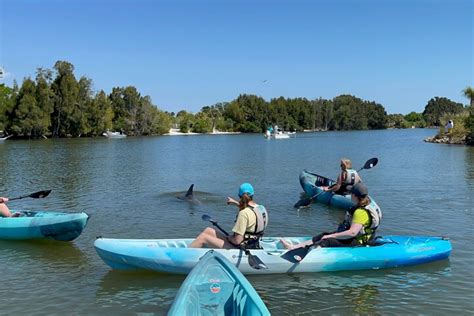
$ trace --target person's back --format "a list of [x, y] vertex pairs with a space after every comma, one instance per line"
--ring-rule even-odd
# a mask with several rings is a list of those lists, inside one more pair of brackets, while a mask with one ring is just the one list
[[259, 248], [259, 242], [268, 224], [268, 214], [264, 206], [257, 204], [252, 201], [248, 206], [239, 211], [234, 228], [231, 230], [235, 233], [244, 236], [242, 243], [240, 244], [246, 248], [251, 249]]
[[348, 159], [341, 159], [341, 173], [338, 182], [340, 182], [339, 188], [334, 192], [337, 194], [345, 195], [350, 193], [351, 190], [354, 185], [363, 182], [356, 170], [352, 168], [352, 162]]

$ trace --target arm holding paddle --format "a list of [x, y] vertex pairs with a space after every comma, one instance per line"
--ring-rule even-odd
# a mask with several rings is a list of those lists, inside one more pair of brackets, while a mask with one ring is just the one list
[[325, 192], [335, 192], [339, 190], [342, 184], [343, 179], [342, 178], [342, 174], [344, 173], [341, 173], [338, 177], [336, 183], [333, 184], [329, 186], [325, 186], [321, 187], [324, 193]]
[[6, 204], [9, 200], [8, 198], [4, 197], [0, 197], [0, 217], [17, 217], [21, 214], [19, 213], [11, 213], [11, 212]]
[[[268, 268], [263, 262], [260, 258], [255, 255], [252, 255], [249, 250], [242, 246], [233, 245], [235, 249], [236, 248], [240, 248], [247, 256], [249, 265], [254, 269], [268, 269]], [[209, 215], [203, 215], [202, 218], [204, 221], [208, 221], [218, 228], [221, 232], [227, 236], [229, 236], [229, 235], [225, 230], [220, 227], [216, 221], [212, 219]]]
[[327, 239], [329, 238], [344, 239], [348, 239], [356, 237], [361, 230], [363, 226], [362, 224], [358, 223], [352, 223], [349, 229], [341, 232], [337, 232], [329, 234], [322, 236], [321, 240]]
[[30, 194], [12, 198], [9, 199], [5, 197], [0, 197], [0, 217], [18, 217], [22, 214], [18, 213], [11, 213], [7, 205], [6, 206], [6, 202], [25, 198], [36, 198], [34, 199], [47, 197], [51, 191], [52, 190], [46, 190], [44, 191], [40, 191]]

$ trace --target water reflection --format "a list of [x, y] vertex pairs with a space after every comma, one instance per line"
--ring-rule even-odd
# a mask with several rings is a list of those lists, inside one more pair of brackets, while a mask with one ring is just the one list
[[[270, 212], [270, 221], [267, 236], [295, 236], [312, 235], [335, 228], [344, 216], [343, 212], [321, 204], [312, 204], [310, 208], [297, 211], [292, 207], [301, 189], [297, 177], [304, 167], [329, 176], [337, 175], [338, 167], [333, 162], [348, 154], [357, 165], [376, 155], [380, 160], [376, 168], [362, 175], [385, 215], [379, 233], [383, 235], [448, 235], [454, 244], [451, 260], [418, 267], [387, 270], [324, 274], [253, 276], [249, 278], [274, 315], [315, 314], [429, 314], [444, 313], [461, 314], [474, 309], [472, 290], [474, 241], [471, 233], [473, 224], [474, 148], [425, 144], [422, 139], [432, 135], [432, 131], [417, 129], [361, 132], [337, 132], [304, 134], [290, 142], [267, 142], [259, 135], [247, 135], [196, 137], [136, 137], [117, 142], [101, 139], [26, 141], [10, 141], [0, 146], [0, 192], [12, 197], [46, 189], [54, 189], [46, 199], [23, 199], [10, 204], [13, 209], [29, 208], [75, 212], [85, 209], [92, 217], [81, 237], [73, 243], [40, 244], [0, 242], [0, 263], [3, 291], [0, 300], [5, 314], [69, 314], [74, 307], [83, 314], [127, 314], [148, 313], [162, 315], [166, 313], [184, 277], [153, 274], [117, 274], [109, 271], [92, 246], [95, 236], [122, 238], [193, 238], [210, 223], [201, 221], [201, 214], [209, 214], [223, 227], [230, 230], [234, 224], [236, 208], [225, 204], [226, 197], [233, 194], [240, 183], [250, 181], [256, 190], [258, 199]], [[196, 183], [198, 198], [204, 203], [195, 209], [176, 199], [176, 194], [183, 193], [191, 183]]]
[[465, 160], [466, 178], [471, 187], [471, 189], [474, 185], [474, 147], [466, 147], [464, 151], [465, 156]]
[[[268, 276], [247, 276], [273, 314], [311, 315], [316, 313], [321, 314], [354, 314], [367, 315], [386, 314], [386, 309], [403, 310], [404, 306], [419, 306], [418, 300], [430, 293], [434, 299], [435, 295], [431, 294], [432, 290], [443, 278], [451, 277], [451, 272], [449, 260], [444, 260], [436, 263], [419, 266], [394, 269], [366, 271], [353, 271], [333, 273], [320, 273]], [[415, 292], [416, 294], [407, 297], [406, 292]]]
[[[386, 314], [388, 310], [406, 311], [410, 313], [422, 311], [419, 300], [426, 295], [426, 291], [432, 292], [441, 279], [451, 276], [451, 272], [449, 260], [444, 260], [436, 263], [413, 267], [372, 271], [329, 273], [266, 275], [253, 275], [247, 277], [270, 310], [274, 315], [287, 314], [295, 315], [330, 314], [341, 314], [376, 315]], [[123, 272], [111, 270], [102, 277], [96, 295], [96, 304], [111, 312], [124, 309], [146, 311], [159, 315], [166, 314], [171, 305], [178, 290], [186, 276], [144, 272]], [[430, 293], [433, 300], [437, 299], [435, 294]], [[406, 295], [410, 291], [418, 294]]]
[[143, 312], [149, 312], [158, 315], [165, 315], [170, 307], [178, 290], [186, 276], [164, 274], [145, 272], [123, 272], [111, 270], [103, 276], [99, 284], [99, 287], [96, 293], [96, 304], [103, 308], [107, 308], [111, 312], [126, 309], [132, 311], [138, 309]]
[[27, 266], [34, 261], [36, 267], [43, 265], [50, 268], [56, 269], [61, 268], [65, 268], [73, 266], [78, 270], [87, 266], [87, 257], [74, 243], [43, 240], [40, 241], [0, 241], [0, 249], [2, 249], [0, 256], [0, 260], [6, 267], [13, 266], [16, 268], [23, 265]]

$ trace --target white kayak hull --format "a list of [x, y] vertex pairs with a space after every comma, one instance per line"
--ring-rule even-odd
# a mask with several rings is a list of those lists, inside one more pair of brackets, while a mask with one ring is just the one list
[[[451, 243], [446, 239], [439, 237], [388, 236], [383, 239], [389, 242], [381, 246], [361, 247], [321, 248], [310, 251], [306, 257], [300, 263], [294, 264], [282, 257], [287, 251], [283, 249], [278, 237], [267, 237], [262, 240], [263, 249], [251, 250], [251, 254], [257, 256], [269, 268], [256, 270], [249, 265], [247, 256], [239, 249], [215, 249], [239, 269], [242, 273], [249, 274], [296, 273], [387, 268], [424, 263], [444, 259], [448, 257], [451, 251]], [[209, 249], [203, 248], [187, 248], [193, 239], [151, 239], [147, 240], [129, 239], [116, 239], [98, 238], [94, 244], [95, 248], [100, 257], [113, 269], [126, 270], [138, 270], [142, 269], [177, 274], [186, 274], [190, 272], [200, 259]], [[286, 240], [296, 244], [311, 237], [282, 237]]]

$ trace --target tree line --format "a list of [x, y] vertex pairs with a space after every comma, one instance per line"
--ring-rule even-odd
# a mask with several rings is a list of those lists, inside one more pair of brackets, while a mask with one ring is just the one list
[[435, 97], [428, 101], [423, 113], [412, 112], [406, 115], [386, 113], [384, 106], [374, 101], [367, 101], [351, 95], [341, 95], [331, 99], [275, 98], [268, 101], [256, 95], [243, 94], [231, 101], [205, 106], [196, 114], [183, 110], [176, 113], [163, 111], [153, 104], [150, 96], [142, 96], [135, 86], [114, 87], [109, 94], [102, 90], [93, 92], [92, 80], [84, 76], [77, 79], [74, 73], [74, 66], [66, 61], [57, 61], [52, 69], [37, 68], [36, 78], [25, 78], [19, 87], [15, 81], [12, 87], [0, 84], [0, 130], [18, 137], [28, 138], [51, 137], [91, 137], [98, 136], [108, 130], [122, 131], [129, 135], [160, 135], [168, 132], [173, 125], [178, 126], [182, 132], [207, 133], [215, 130], [254, 133], [262, 133], [271, 125], [277, 125], [286, 130], [357, 130], [435, 126], [442, 124], [443, 117], [447, 115], [457, 115], [466, 112], [467, 107], [443, 97]]

